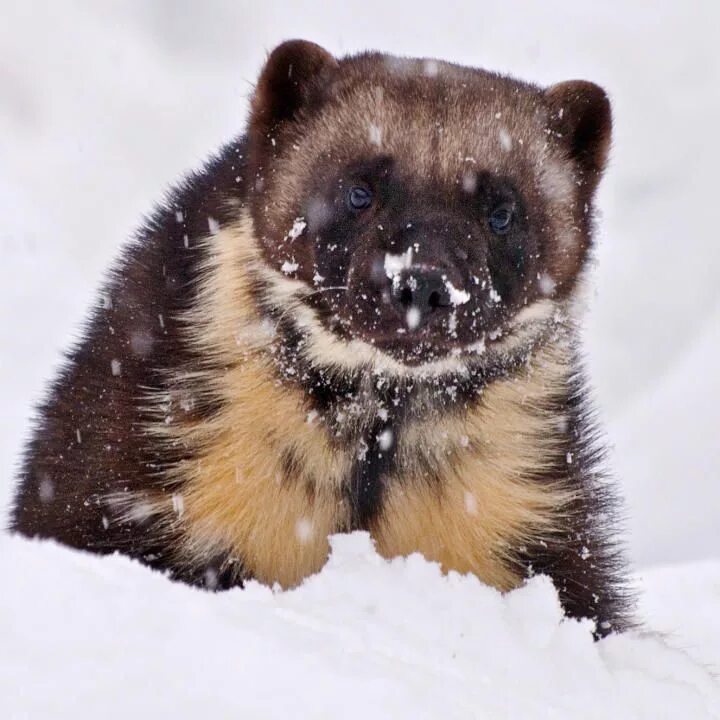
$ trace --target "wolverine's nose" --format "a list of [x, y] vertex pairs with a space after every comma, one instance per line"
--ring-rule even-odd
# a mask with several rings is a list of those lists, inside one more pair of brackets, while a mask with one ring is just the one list
[[431, 315], [440, 309], [451, 306], [451, 299], [445, 273], [437, 268], [429, 267], [411, 267], [403, 271], [393, 278], [392, 287], [392, 299], [397, 309], [406, 314], [407, 323], [411, 330], [421, 326], [427, 322]]

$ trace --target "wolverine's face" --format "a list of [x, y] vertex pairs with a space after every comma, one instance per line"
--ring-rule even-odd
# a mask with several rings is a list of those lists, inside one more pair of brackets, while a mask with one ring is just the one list
[[345, 339], [361, 340], [406, 363], [415, 364], [436, 360], [454, 352], [475, 351], [499, 339], [514, 313], [536, 299], [537, 278], [542, 240], [541, 223], [531, 223], [527, 200], [510, 178], [476, 168], [470, 161], [459, 160], [456, 177], [442, 178], [414, 169], [418, 159], [378, 148], [337, 167], [333, 162], [320, 163], [313, 178], [309, 178], [308, 196], [300, 209], [304, 232], [279, 251], [294, 269], [294, 276], [303, 278], [315, 291], [306, 299], [328, 330]]
[[289, 42], [274, 52], [258, 84], [251, 127], [251, 164], [254, 174], [253, 216], [270, 272], [265, 276], [277, 297], [298, 307], [289, 309], [311, 336], [325, 336], [325, 347], [352, 349], [360, 361], [381, 354], [404, 366], [423, 366], [447, 359], [474, 356], [542, 331], [573, 287], [587, 253], [592, 195], [606, 156], [610, 119], [603, 91], [587, 83], [568, 83], [547, 91], [484, 72], [428, 61], [403, 61], [375, 54], [337, 61], [313, 44]]

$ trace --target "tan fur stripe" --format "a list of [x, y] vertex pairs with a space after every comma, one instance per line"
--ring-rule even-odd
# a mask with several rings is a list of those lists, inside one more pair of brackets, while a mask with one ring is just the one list
[[[225, 401], [224, 409], [210, 419], [184, 424], [159, 425], [154, 430], [192, 450], [192, 460], [180, 463], [167, 478], [182, 487], [183, 516], [179, 521], [184, 539], [183, 561], [192, 564], [224, 551], [240, 558], [247, 573], [265, 582], [291, 586], [322, 567], [328, 552], [327, 536], [346, 522], [346, 513], [339, 488], [349, 468], [348, 453], [331, 447], [326, 431], [309, 415], [302, 392], [292, 387], [279, 385], [268, 354], [258, 350], [270, 346], [272, 330], [255, 314], [248, 290], [248, 267], [258, 259], [248, 218], [208, 239], [210, 258], [195, 309], [185, 319], [189, 341], [213, 364], [205, 377], [191, 379], [194, 387], [200, 381], [216, 397]], [[290, 451], [299, 469], [297, 477], [285, 477], [281, 458]], [[218, 364], [225, 367], [225, 373], [217, 373]], [[177, 382], [181, 387], [186, 379], [178, 376]]]
[[[444, 569], [471, 572], [487, 583], [504, 590], [517, 586], [523, 578], [514, 563], [518, 549], [529, 543], [543, 540], [559, 530], [563, 520], [563, 511], [573, 498], [573, 493], [560, 482], [541, 485], [533, 477], [551, 457], [557, 457], [555, 418], [544, 411], [544, 402], [561, 387], [565, 376], [565, 367], [561, 360], [547, 353], [539, 356], [522, 378], [495, 382], [485, 390], [479, 403], [469, 413], [412, 424], [400, 440], [400, 461], [406, 472], [390, 482], [382, 515], [372, 529], [380, 553], [388, 557], [419, 551], [427, 558], [438, 561]], [[422, 475], [427, 467], [433, 468], [434, 479]]]
[[[184, 492], [186, 539], [191, 556], [196, 557], [228, 550], [240, 558], [246, 570], [259, 580], [291, 587], [323, 566], [328, 550], [327, 537], [347, 521], [339, 486], [348, 469], [346, 454], [331, 449], [322, 429], [309, 422], [300, 394], [278, 386], [270, 369], [253, 357], [228, 372], [224, 382], [233, 400], [225, 410], [202, 428], [204, 436], [200, 458], [185, 468], [187, 486]], [[297, 459], [298, 473], [297, 477], [285, 477], [281, 459], [286, 450], [291, 450]]]

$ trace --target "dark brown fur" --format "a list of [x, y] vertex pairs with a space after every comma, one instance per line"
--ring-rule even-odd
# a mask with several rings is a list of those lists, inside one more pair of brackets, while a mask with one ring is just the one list
[[[119, 550], [186, 582], [228, 588], [250, 577], [292, 585], [323, 565], [329, 532], [369, 529], [384, 556], [419, 550], [448, 569], [472, 572], [504, 590], [541, 571], [553, 577], [568, 615], [596, 619], [598, 635], [628, 626], [621, 559], [614, 541], [614, 499], [602, 471], [602, 456], [577, 355], [574, 322], [568, 315], [591, 244], [593, 195], [607, 158], [611, 120], [607, 96], [590, 82], [563, 83], [546, 90], [494, 74], [442, 63], [368, 54], [337, 60], [315, 45], [293, 40], [273, 52], [257, 84], [247, 132], [169, 195], [118, 261], [78, 343], [39, 411], [35, 434], [26, 451], [12, 518], [12, 529], [101, 553]], [[421, 328], [406, 330], [404, 309], [378, 264], [414, 245], [418, 278], [435, 271], [469, 296], [428, 309]], [[487, 216], [501, 201], [512, 205], [514, 225], [499, 241], [488, 228]], [[359, 182], [373, 188], [373, 205], [364, 213], [347, 212], [347, 189]], [[519, 317], [535, 308], [540, 314], [520, 324]]]

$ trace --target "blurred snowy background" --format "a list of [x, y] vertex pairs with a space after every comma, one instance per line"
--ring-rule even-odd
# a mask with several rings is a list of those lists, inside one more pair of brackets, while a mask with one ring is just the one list
[[507, 72], [543, 84], [574, 78], [588, 78], [606, 87], [615, 108], [615, 136], [611, 164], [600, 193], [602, 220], [587, 337], [591, 375], [614, 449], [613, 465], [626, 495], [630, 549], [638, 565], [720, 556], [720, 241], [717, 224], [720, 109], [720, 2], [673, 3], [548, 0], [541, 2], [365, 2], [359, 3], [149, 0], [0, 0], [0, 372], [0, 509], [10, 498], [17, 453], [27, 432], [29, 412], [83, 317], [105, 270], [129, 233], [171, 182], [202, 161], [208, 152], [243, 128], [248, 96], [267, 51], [283, 39], [303, 36], [341, 54], [372, 47], [400, 54], [433, 56]]
[[[244, 126], [249, 93], [268, 50], [289, 37], [309, 38], [340, 54], [371, 47], [399, 54], [431, 56], [507, 72], [542, 84], [583, 77], [602, 84], [612, 97], [615, 116], [614, 153], [598, 199], [602, 217], [586, 336], [590, 371], [613, 450], [612, 464], [626, 499], [628, 544], [643, 581], [641, 618], [720, 670], [720, 321], [720, 240], [717, 223], [720, 155], [720, 3], [565, 0], [441, 2], [239, 2], [235, 0], [0, 0], [0, 519], [12, 494], [14, 472], [32, 408], [78, 328], [117, 249], [169, 184]], [[0, 575], [8, 581], [0, 597], [0, 698], [14, 698], [2, 717], [60, 717], [59, 699], [69, 716], [128, 716], [129, 707], [196, 717], [208, 703], [233, 714], [244, 686], [262, 717], [295, 715], [297, 698], [324, 717], [359, 717], [374, 698], [406, 710], [391, 717], [469, 717], [471, 696], [495, 717], [532, 717], [556, 717], [719, 717], [704, 675], [647, 641], [619, 638], [593, 646], [586, 631], [558, 627], [552, 592], [537, 582], [503, 600], [466, 579], [438, 579], [430, 565], [398, 561], [389, 572], [362, 539], [346, 539], [332, 567], [295, 593], [270, 594], [262, 589], [213, 597], [167, 583], [120, 558], [101, 560], [0, 536]], [[524, 697], [506, 668], [535, 681]], [[72, 685], [82, 689], [86, 713], [75, 712]], [[123, 676], [137, 692], [118, 692]], [[290, 694], [278, 696], [272, 673]], [[365, 701], [347, 707], [347, 694]], [[160, 677], [166, 696], [150, 684]], [[277, 714], [264, 715], [269, 698]]]

